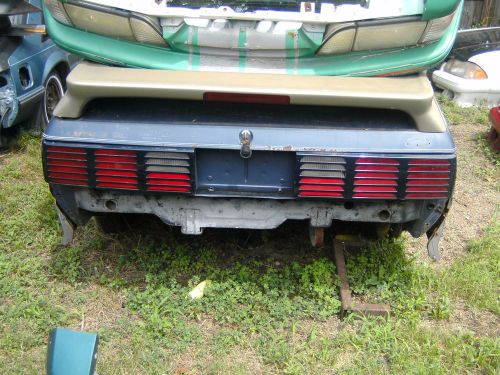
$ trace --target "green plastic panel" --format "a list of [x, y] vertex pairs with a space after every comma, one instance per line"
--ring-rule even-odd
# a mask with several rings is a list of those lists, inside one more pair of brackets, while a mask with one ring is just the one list
[[56, 328], [50, 332], [46, 367], [47, 375], [94, 375], [98, 342], [98, 336], [95, 334], [61, 328]]
[[428, 20], [441, 17], [448, 15], [454, 11], [458, 6], [461, 0], [425, 0], [424, 4], [424, 8], [423, 19]]
[[[459, 0], [459, 6], [450, 27], [439, 41], [428, 45], [390, 51], [356, 52], [348, 54], [332, 56], [315, 56], [298, 58], [290, 55], [286, 60], [285, 73], [291, 74], [314, 75], [369, 76], [382, 75], [402, 71], [420, 70], [439, 64], [448, 54], [452, 47], [459, 24], [463, 3]], [[210, 66], [202, 66], [200, 55], [195, 50], [193, 55], [153, 46], [119, 40], [75, 29], [64, 25], [56, 21], [44, 7], [45, 20], [49, 32], [54, 42], [64, 49], [96, 62], [121, 66], [175, 70], [210, 70]], [[246, 72], [245, 54], [240, 54], [238, 65], [239, 71]], [[212, 59], [212, 66], [217, 68], [217, 61]], [[291, 46], [293, 41], [287, 41]], [[227, 66], [221, 62], [220, 66]], [[443, 3], [452, 3], [447, 0]]]

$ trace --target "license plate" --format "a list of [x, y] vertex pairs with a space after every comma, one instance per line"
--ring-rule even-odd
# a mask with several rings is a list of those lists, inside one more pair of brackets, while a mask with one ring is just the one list
[[242, 158], [238, 150], [212, 150], [198, 149], [196, 153], [196, 169], [197, 193], [201, 195], [217, 195], [222, 196], [229, 195], [233, 196], [270, 197], [282, 198], [293, 196], [294, 178], [296, 169], [295, 156], [294, 152], [254, 151], [249, 159]]

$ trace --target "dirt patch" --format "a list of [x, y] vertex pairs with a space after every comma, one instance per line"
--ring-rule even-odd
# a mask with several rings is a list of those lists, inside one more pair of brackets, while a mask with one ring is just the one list
[[125, 297], [122, 293], [118, 293], [107, 288], [102, 288], [97, 286], [93, 286], [84, 293], [91, 296], [85, 305], [85, 310], [81, 312], [80, 320], [72, 328], [79, 330], [94, 332], [101, 330], [104, 328], [110, 328], [121, 325], [121, 319], [134, 319], [128, 312], [128, 310], [123, 308], [125, 301]]
[[437, 329], [445, 331], [449, 334], [469, 332], [472, 331], [475, 335], [483, 337], [500, 337], [500, 317], [487, 310], [475, 310], [468, 307], [461, 301], [456, 301], [452, 312], [448, 320], [426, 320], [421, 322], [423, 326], [432, 328], [433, 330]]

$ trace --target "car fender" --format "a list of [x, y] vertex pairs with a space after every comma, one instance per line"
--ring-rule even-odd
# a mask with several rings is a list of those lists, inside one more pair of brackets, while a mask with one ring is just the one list
[[62, 62], [66, 64], [69, 70], [70, 65], [68, 60], [67, 53], [64, 52], [58, 49], [55, 49], [50, 55], [47, 59], [43, 70], [42, 81], [44, 83], [50, 73], [56, 66]]

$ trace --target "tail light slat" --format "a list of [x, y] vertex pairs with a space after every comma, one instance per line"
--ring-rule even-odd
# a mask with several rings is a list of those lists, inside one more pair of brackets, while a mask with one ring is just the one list
[[86, 156], [85, 154], [74, 153], [70, 153], [50, 152], [50, 150], [47, 154], [48, 159], [51, 160], [65, 160], [82, 161], [86, 162], [87, 161]]
[[55, 166], [70, 167], [74, 167], [87, 168], [87, 163], [82, 161], [62, 160], [50, 160], [50, 158], [47, 162], [48, 166]]
[[345, 177], [345, 172], [339, 171], [330, 171], [328, 172], [324, 171], [303, 171], [300, 173], [300, 177], [308, 177], [329, 178], [333, 178], [344, 179]]
[[75, 154], [81, 154], [85, 155], [86, 154], [86, 150], [83, 148], [64, 147], [60, 146], [48, 146], [47, 149], [48, 152], [57, 152]]
[[413, 159], [409, 160], [408, 165], [412, 166], [416, 165], [419, 166], [426, 165], [445, 166], [449, 166], [451, 165], [449, 160], [441, 159]]
[[409, 172], [423, 172], [427, 173], [438, 172], [449, 172], [451, 168], [444, 166], [410, 166], [408, 169]]
[[182, 187], [162, 186], [149, 186], [148, 185], [147, 190], [152, 191], [175, 192], [189, 193], [191, 190], [190, 188], [186, 187]]
[[344, 185], [345, 181], [342, 179], [319, 178], [318, 178], [301, 178], [301, 183], [306, 184], [310, 184], [329, 185]]
[[130, 164], [110, 163], [96, 163], [96, 169], [97, 171], [102, 170], [107, 170], [118, 171], [122, 170], [135, 171], [137, 170], [137, 165], [135, 164]]
[[434, 199], [441, 199], [448, 198], [448, 194], [446, 193], [410, 193], [406, 195], [407, 200], [408, 199], [423, 199], [427, 198]]
[[336, 191], [341, 192], [344, 190], [342, 186], [334, 185], [301, 185], [298, 190], [311, 191]]
[[182, 167], [178, 167], [158, 166], [148, 166], [146, 169], [147, 172], [160, 172], [169, 173], [190, 174], [190, 172], [189, 168]]
[[96, 180], [98, 184], [102, 183], [110, 182], [115, 183], [132, 184], [137, 185], [138, 183], [138, 179], [136, 178], [121, 177], [102, 176], [97, 178]]
[[49, 175], [50, 178], [59, 179], [74, 180], [81, 181], [85, 181], [85, 183], [88, 179], [86, 174], [80, 174], [64, 173], [50, 172]]
[[133, 178], [137, 176], [136, 172], [132, 171], [128, 171], [110, 170], [99, 170], [95, 173], [97, 177], [102, 176], [122, 177], [131, 177]]
[[88, 181], [73, 180], [69, 180], [56, 178], [53, 178], [52, 177], [51, 182], [56, 184], [67, 185], [78, 186], [87, 187], [89, 186], [87, 182]]
[[356, 161], [356, 165], [394, 165], [398, 166], [399, 165], [399, 161], [398, 159], [390, 158], [378, 158], [368, 157], [364, 157], [362, 158], [358, 158]]
[[381, 199], [395, 199], [397, 198], [396, 194], [384, 193], [355, 193], [354, 195], [353, 193], [353, 198], [367, 198], [372, 199], [376, 198]]
[[[375, 185], [373, 186], [384, 185], [397, 186], [397, 179], [356, 179], [354, 183], [355, 186], [360, 185], [366, 185], [370, 186]], [[358, 178], [357, 175], [356, 178]]]
[[104, 182], [102, 183], [97, 184], [97, 187], [102, 188], [109, 188], [127, 190], [139, 190], [138, 185], [129, 184], [123, 183]]
[[406, 183], [408, 187], [413, 186], [446, 186], [450, 185], [448, 180], [440, 179], [429, 180], [425, 179], [421, 179], [417, 180], [410, 180]]
[[87, 173], [86, 168], [69, 167], [59, 166], [49, 166], [48, 168], [48, 172], [71, 173], [69, 174], [80, 174], [87, 175]]
[[309, 191], [304, 191], [299, 193], [300, 198], [301, 197], [321, 197], [338, 198], [342, 198], [343, 194], [339, 192], [329, 192]]
[[101, 162], [107, 163], [128, 164], [136, 164], [136, 160], [135, 157], [126, 156], [128, 157], [120, 156], [96, 156], [95, 159], [96, 163]]
[[448, 173], [411, 173], [407, 176], [409, 180], [428, 179], [450, 179], [450, 174]]
[[356, 178], [359, 179], [370, 179], [374, 178], [379, 179], [389, 179], [391, 180], [398, 179], [398, 177], [397, 173], [389, 173], [369, 172], [358, 172], [360, 173], [356, 173]]
[[397, 166], [383, 165], [358, 165], [360, 166], [356, 166], [355, 171], [358, 172], [392, 172], [396, 173], [400, 170]]
[[156, 180], [148, 182], [148, 186], [179, 186], [190, 187], [191, 185], [189, 181], [168, 180], [167, 180]]
[[410, 193], [411, 192], [417, 192], [421, 193], [428, 192], [446, 192], [448, 191], [448, 187], [447, 186], [445, 187], [408, 187], [406, 190], [406, 192]]
[[300, 169], [302, 170], [323, 171], [345, 171], [345, 166], [341, 164], [323, 163], [325, 164], [317, 163], [312, 164], [310, 163], [306, 163], [301, 165]]
[[95, 154], [96, 158], [100, 156], [117, 156], [124, 157], [122, 156], [129, 157], [136, 157], [137, 153], [136, 151], [123, 150], [107, 149], [100, 149], [95, 151], [94, 155]]
[[173, 173], [148, 173], [147, 178], [150, 179], [164, 179], [183, 180], [190, 180], [190, 178], [189, 174]]

